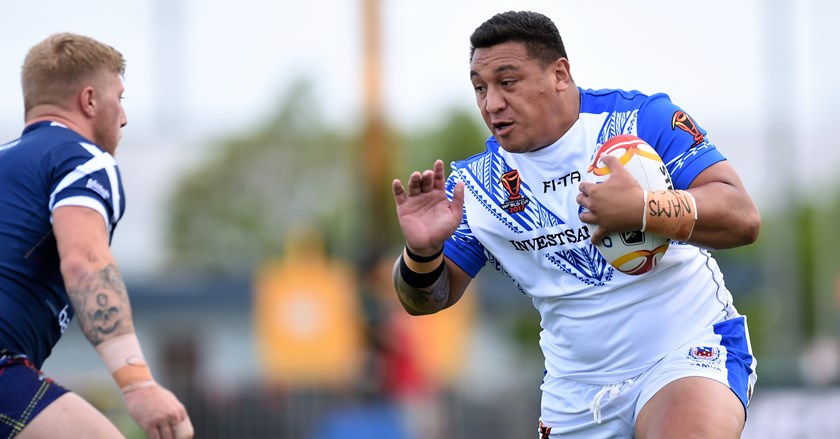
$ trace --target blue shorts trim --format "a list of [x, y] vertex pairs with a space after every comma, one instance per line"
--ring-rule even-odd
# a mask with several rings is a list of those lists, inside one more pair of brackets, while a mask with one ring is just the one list
[[3, 350], [0, 354], [0, 438], [12, 438], [22, 431], [25, 426], [46, 407], [68, 391], [45, 376], [22, 354], [18, 354]]
[[713, 326], [715, 334], [721, 335], [721, 346], [725, 347], [727, 352], [726, 361], [727, 376], [730, 389], [738, 396], [745, 408], [748, 407], [751, 396], [751, 386], [750, 379], [755, 373], [754, 368], [755, 358], [751, 355], [751, 351], [747, 337], [746, 321], [745, 317], [741, 317], [720, 322]]

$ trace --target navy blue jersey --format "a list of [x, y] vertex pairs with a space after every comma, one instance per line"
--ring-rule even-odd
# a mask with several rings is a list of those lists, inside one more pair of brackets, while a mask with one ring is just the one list
[[101, 214], [111, 235], [125, 208], [125, 200], [118, 167], [113, 156], [77, 133], [58, 123], [46, 121], [27, 126], [19, 139], [0, 146], [0, 348], [25, 354], [39, 368], [71, 321], [73, 312], [61, 274], [56, 242], [52, 230], [52, 213], [57, 207], [70, 205], [90, 207]]

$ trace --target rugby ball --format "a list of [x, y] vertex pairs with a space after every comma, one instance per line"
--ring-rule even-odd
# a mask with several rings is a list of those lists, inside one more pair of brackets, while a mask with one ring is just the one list
[[[606, 155], [611, 155], [617, 157], [626, 170], [636, 179], [642, 188], [647, 191], [666, 190], [674, 189], [666, 167], [658, 153], [645, 141], [634, 135], [622, 134], [609, 139], [599, 148], [587, 170], [585, 181], [601, 183], [609, 178], [610, 170], [600, 159]], [[670, 239], [662, 236], [638, 231], [608, 234], [596, 247], [604, 259], [619, 271], [629, 275], [638, 275], [652, 271], [669, 247]]]

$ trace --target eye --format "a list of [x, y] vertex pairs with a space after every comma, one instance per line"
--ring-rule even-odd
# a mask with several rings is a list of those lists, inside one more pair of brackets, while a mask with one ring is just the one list
[[483, 94], [486, 90], [486, 86], [482, 85], [474, 85], [474, 90], [476, 94]]
[[514, 85], [516, 82], [516, 80], [512, 79], [504, 79], [500, 81], [500, 85], [503, 87], [508, 87]]

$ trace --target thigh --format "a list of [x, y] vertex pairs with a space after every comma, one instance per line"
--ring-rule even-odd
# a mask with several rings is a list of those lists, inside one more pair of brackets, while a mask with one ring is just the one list
[[29, 362], [26, 356], [4, 350], [0, 354], [0, 437], [5, 438], [15, 437], [43, 410], [68, 391], [47, 378]]
[[124, 437], [116, 427], [99, 411], [77, 394], [68, 391], [41, 411], [20, 433], [16, 438], [21, 439], [69, 439], [85, 437], [94, 438], [120, 438]]
[[744, 426], [746, 411], [756, 378], [755, 370], [756, 362], [751, 352], [745, 318], [737, 317], [714, 325], [705, 333], [694, 337], [692, 341], [669, 354], [645, 374], [644, 388], [637, 403], [636, 432], [638, 438], [683, 437], [706, 438], [738, 438]]
[[642, 408], [636, 420], [636, 437], [640, 439], [669, 438], [739, 438], [745, 422], [745, 411], [740, 399], [728, 386], [709, 378], [695, 376], [682, 378], [668, 384], [658, 391]]

